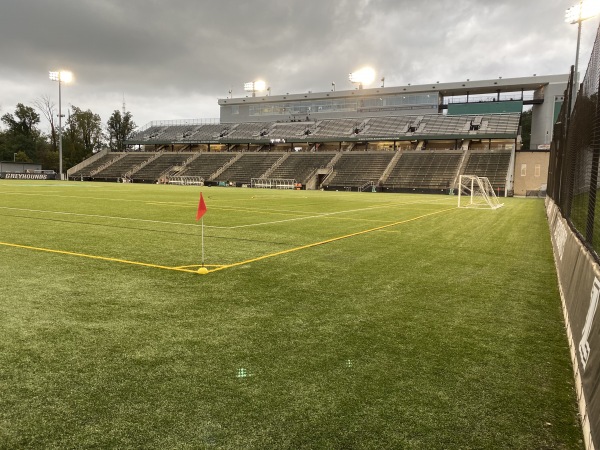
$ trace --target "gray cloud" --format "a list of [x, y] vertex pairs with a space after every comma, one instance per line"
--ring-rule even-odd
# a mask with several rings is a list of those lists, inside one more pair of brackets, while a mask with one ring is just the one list
[[[217, 99], [225, 97], [231, 88], [236, 96], [243, 96], [243, 83], [260, 77], [267, 80], [273, 94], [329, 90], [333, 81], [339, 89], [351, 89], [346, 74], [364, 65], [372, 65], [389, 85], [470, 79], [566, 73], [574, 62], [576, 27], [563, 23], [564, 10], [572, 4], [565, 0], [537, 0], [490, 2], [470, 0], [431, 0], [424, 2], [397, 0], [255, 0], [244, 2], [229, 0], [175, 0], [167, 2], [151, 0], [84, 0], [80, 1], [8, 0], [2, 3], [0, 15], [0, 113], [12, 111], [17, 102], [29, 103], [42, 95], [57, 97], [56, 85], [47, 79], [47, 71], [63, 67], [72, 69], [77, 81], [64, 89], [64, 102], [100, 113], [105, 122], [113, 109], [120, 109], [124, 95], [138, 125], [151, 120], [218, 116]], [[580, 71], [584, 71], [599, 21], [594, 19], [584, 23]]]

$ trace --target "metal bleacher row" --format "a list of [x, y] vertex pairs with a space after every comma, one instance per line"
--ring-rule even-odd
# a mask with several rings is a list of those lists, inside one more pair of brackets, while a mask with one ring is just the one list
[[488, 177], [495, 188], [504, 189], [511, 158], [511, 151], [493, 151], [430, 150], [426, 151], [308, 152], [126, 152], [120, 153], [110, 152], [69, 175], [71, 179], [110, 181], [127, 178], [135, 182], [156, 182], [172, 176], [189, 176], [202, 177], [206, 183], [224, 183], [238, 185], [250, 185], [252, 178], [292, 179], [305, 185], [322, 168], [321, 175], [325, 174], [316, 187], [327, 189], [343, 188], [348, 189], [363, 187], [367, 184], [375, 185], [385, 190], [403, 190], [442, 191], [452, 188], [458, 173], [465, 173]]
[[288, 123], [276, 122], [258, 122], [240, 123], [173, 125], [151, 125], [140, 131], [128, 140], [129, 144], [159, 144], [217, 142], [226, 143], [243, 140], [266, 141], [273, 139], [282, 139], [293, 142], [308, 140], [336, 138], [367, 138], [394, 139], [416, 137], [445, 136], [450, 138], [456, 136], [469, 136], [474, 139], [482, 136], [505, 135], [517, 135], [521, 113], [506, 113], [501, 114], [467, 115], [448, 115], [440, 114], [393, 116], [352, 119], [327, 119]]

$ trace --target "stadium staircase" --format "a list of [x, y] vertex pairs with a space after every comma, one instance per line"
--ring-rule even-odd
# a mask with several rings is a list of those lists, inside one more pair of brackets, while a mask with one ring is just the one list
[[401, 151], [396, 151], [392, 159], [385, 170], [381, 177], [378, 184], [382, 185], [386, 182], [389, 176], [396, 166], [400, 157], [401, 157], [402, 153]]
[[76, 166], [68, 171], [69, 178], [79, 179], [88, 178], [117, 160], [125, 156], [124, 153], [105, 152], [105, 154], [95, 155]]
[[163, 152], [158, 152], [131, 169], [124, 174], [125, 179], [126, 178], [131, 178], [133, 174], [137, 173], [139, 171], [148, 165], [162, 156]]
[[235, 161], [218, 175], [213, 178], [209, 181], [231, 182], [239, 185], [250, 184], [252, 178], [259, 178], [279, 160], [283, 155], [282, 153], [270, 152], [249, 152], [242, 153], [240, 158]]
[[144, 166], [132, 173], [131, 177], [134, 181], [143, 182], [153, 182], [159, 179], [166, 174], [174, 170], [180, 169], [190, 157], [191, 153], [180, 153], [166, 152], [159, 155], [158, 158], [151, 160]]
[[243, 153], [238, 153], [232, 158], [228, 161], [227, 161], [219, 168], [212, 174], [208, 177], [209, 181], [213, 181], [215, 180], [225, 171], [231, 166], [237, 162], [243, 155]]
[[382, 176], [394, 156], [393, 152], [344, 152], [339, 159], [333, 168], [334, 174], [328, 178], [324, 184], [329, 189], [337, 187], [344, 188], [359, 188], [368, 182], [372, 182], [376, 183]]
[[277, 168], [269, 175], [270, 178], [285, 179], [295, 179], [298, 183], [306, 184], [312, 176], [314, 176], [317, 170], [325, 167], [334, 156], [334, 153], [290, 153], [288, 157], [279, 164]]
[[270, 176], [277, 167], [278, 167], [289, 157], [290, 153], [284, 153], [282, 157], [275, 162], [266, 172], [262, 174], [260, 178], [274, 178]]
[[201, 177], [206, 180], [236, 158], [237, 158], [241, 155], [240, 153], [218, 152], [199, 152], [195, 158], [188, 161], [182, 169], [175, 175], [180, 176], [186, 176]]
[[142, 163], [151, 158], [155, 157], [156, 153], [140, 152], [132, 152], [128, 153], [123, 153], [124, 156], [113, 162], [90, 177], [94, 179], [105, 180], [115, 180], [124, 177], [124, 175]]

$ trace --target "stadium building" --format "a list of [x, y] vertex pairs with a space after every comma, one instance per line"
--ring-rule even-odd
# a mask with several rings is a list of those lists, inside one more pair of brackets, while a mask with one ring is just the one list
[[[388, 192], [452, 192], [461, 173], [488, 177], [494, 188], [500, 195], [537, 195], [545, 191], [550, 144], [556, 119], [564, 98], [568, 75], [551, 75], [501, 79], [344, 90], [313, 93], [257, 96], [254, 91], [246, 97], [219, 99], [220, 119], [212, 121], [195, 120], [151, 122], [140, 129], [126, 144], [144, 152], [102, 152], [70, 170], [68, 174], [71, 179], [115, 180], [124, 179], [139, 182], [164, 182], [265, 187], [377, 191]], [[524, 108], [531, 108], [531, 133], [528, 148], [521, 148], [521, 115]]]

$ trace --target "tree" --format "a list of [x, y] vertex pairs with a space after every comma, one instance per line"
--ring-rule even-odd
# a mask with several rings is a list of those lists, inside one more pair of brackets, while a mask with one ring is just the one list
[[119, 110], [114, 110], [113, 114], [110, 117], [107, 122], [107, 128], [109, 140], [109, 146], [112, 151], [123, 151], [125, 148], [125, 142], [133, 133], [137, 125], [133, 122], [131, 113], [128, 111], [123, 114], [123, 116]]
[[522, 147], [523, 150], [530, 150], [531, 133], [532, 115], [532, 109], [525, 111], [521, 114], [521, 124], [520, 122], [521, 127]]
[[90, 156], [102, 147], [103, 142], [102, 129], [102, 122], [100, 116], [94, 113], [90, 110], [85, 111], [75, 106], [71, 106], [71, 110], [66, 121], [65, 128], [63, 135], [63, 155], [66, 169], [72, 167]]
[[55, 117], [57, 117], [55, 105], [50, 99], [49, 95], [44, 95], [34, 101], [34, 105], [43, 115], [48, 121], [50, 126], [50, 137], [52, 149], [54, 151], [58, 151], [58, 134], [57, 125], [55, 121]]
[[37, 151], [46, 145], [45, 141], [37, 127], [40, 121], [40, 116], [35, 112], [34, 108], [18, 103], [16, 107], [14, 115], [10, 113], [4, 114], [0, 120], [9, 128], [4, 133], [2, 155], [2, 159], [8, 160], [12, 160], [15, 153], [23, 151], [29, 160], [35, 160]]

